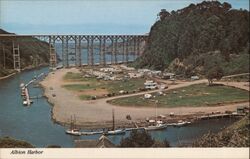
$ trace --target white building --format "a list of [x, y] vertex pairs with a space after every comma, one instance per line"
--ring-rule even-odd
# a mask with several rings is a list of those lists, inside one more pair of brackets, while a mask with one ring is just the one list
[[145, 88], [148, 89], [156, 89], [157, 87], [157, 83], [151, 80], [147, 80], [144, 84]]

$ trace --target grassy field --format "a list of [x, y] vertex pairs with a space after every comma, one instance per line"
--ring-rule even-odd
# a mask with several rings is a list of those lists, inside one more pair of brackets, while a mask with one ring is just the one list
[[86, 90], [89, 89], [94, 89], [97, 87], [95, 85], [87, 84], [66, 84], [68, 85], [64, 85], [63, 87], [69, 90], [80, 91]]
[[92, 78], [88, 78], [82, 77], [84, 76], [80, 74], [82, 73], [79, 73], [67, 72], [65, 76], [63, 78], [64, 80], [69, 81], [79, 81], [92, 82], [96, 82], [97, 81], [96, 78], [90, 77]]
[[144, 88], [144, 84], [145, 80], [143, 79], [129, 79], [131, 80], [123, 81], [108, 81], [105, 86], [107, 88], [108, 92], [113, 93], [117, 93], [121, 90], [127, 91], [130, 92], [138, 89], [139, 88]]
[[81, 95], [78, 97], [82, 100], [91, 100], [92, 98], [92, 96], [90, 95]]
[[157, 106], [162, 107], [168, 107], [189, 106], [196, 107], [200, 106], [209, 105], [214, 105], [222, 103], [226, 103], [244, 101], [248, 101], [249, 99], [249, 92], [243, 90], [225, 86], [208, 86], [204, 84], [197, 84], [199, 85], [194, 85], [179, 89], [167, 91], [165, 96], [164, 95], [160, 96], [156, 94], [152, 95], [156, 97], [155, 98], [149, 99], [144, 99], [143, 96], [136, 96], [125, 98], [116, 99], [108, 102], [116, 105], [125, 106], [145, 106], [150, 107], [155, 106], [155, 101], [158, 100], [158, 102]]
[[[69, 72], [64, 76], [64, 80], [69, 81], [76, 82], [76, 81], [80, 83], [74, 84], [76, 83], [69, 84], [71, 83], [63, 85], [64, 88], [68, 89], [68, 90], [81, 92], [90, 90], [101, 89], [108, 90], [106, 91], [110, 94], [114, 94], [112, 93], [118, 94], [121, 90], [125, 91], [132, 92], [139, 89], [144, 87], [144, 84], [145, 80], [143, 79], [133, 79], [121, 81], [110, 81], [98, 80], [95, 78], [87, 78], [83, 77], [80, 73], [75, 73]], [[88, 100], [91, 99], [92, 94], [88, 94], [90, 95], [82, 95], [81, 94], [80, 99], [84, 100]], [[81, 83], [82, 81], [82, 85]]]

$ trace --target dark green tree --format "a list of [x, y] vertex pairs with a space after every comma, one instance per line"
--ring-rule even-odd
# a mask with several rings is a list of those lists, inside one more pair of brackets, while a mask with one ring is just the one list
[[[182, 62], [190, 56], [204, 57], [212, 51], [218, 50], [224, 59], [222, 62], [226, 63], [230, 63], [231, 58], [231, 54], [238, 55], [245, 49], [249, 41], [248, 33], [249, 35], [249, 11], [232, 9], [230, 3], [221, 3], [218, 1], [205, 1], [195, 5], [192, 4], [187, 7], [176, 11], [172, 11], [171, 14], [161, 20], [156, 22], [152, 27], [149, 34], [149, 38], [143, 55], [136, 62], [138, 67], [146, 67], [154, 69], [164, 70], [167, 69], [174, 59], [178, 58]], [[189, 68], [187, 69], [183, 69], [183, 71], [195, 70], [195, 67], [199, 67], [199, 69], [203, 69], [203, 64], [202, 60], [198, 60], [199, 65], [196, 63], [189, 63], [182, 68]], [[206, 74], [206, 69], [199, 72]], [[219, 66], [223, 69], [225, 68]]]
[[0, 138], [0, 148], [34, 148], [34, 146], [29, 143], [25, 141], [18, 140], [8, 137], [2, 137], [4, 138]]
[[218, 65], [216, 66], [215, 66], [209, 70], [208, 71], [206, 75], [207, 80], [208, 78], [209, 85], [212, 85], [213, 84], [213, 80], [215, 79], [220, 80], [223, 76], [224, 74], [222, 68]]
[[166, 140], [163, 142], [157, 141], [153, 139], [149, 133], [144, 130], [133, 130], [130, 135], [130, 136], [121, 140], [120, 147], [169, 147], [169, 144], [167, 140]]

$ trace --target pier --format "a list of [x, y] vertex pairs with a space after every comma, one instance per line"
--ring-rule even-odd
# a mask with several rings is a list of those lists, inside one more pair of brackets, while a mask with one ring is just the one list
[[235, 117], [244, 116], [244, 114], [236, 114], [238, 113], [234, 114], [229, 114], [226, 113], [222, 114], [210, 114], [199, 117], [197, 118], [203, 120], [211, 119], [226, 118], [231, 117]]
[[25, 105], [30, 106], [33, 101], [30, 99], [37, 99], [43, 97], [43, 95], [32, 97], [30, 97], [29, 93], [28, 86], [33, 83], [44, 75], [46, 74], [43, 73], [39, 74], [40, 75], [33, 77], [35, 78], [31, 80], [26, 84], [23, 83], [20, 85], [21, 89], [21, 96], [23, 96], [23, 105]]
[[27, 88], [25, 84], [24, 86], [21, 86], [21, 94], [23, 97], [23, 105], [25, 105], [30, 106], [32, 102], [31, 102], [29, 94], [28, 87]]

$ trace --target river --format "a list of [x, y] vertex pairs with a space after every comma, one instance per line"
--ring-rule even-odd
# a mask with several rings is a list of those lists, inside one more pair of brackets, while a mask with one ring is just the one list
[[[46, 98], [44, 97], [37, 99], [33, 99], [34, 103], [29, 107], [24, 107], [22, 104], [22, 98], [20, 95], [20, 90], [19, 86], [22, 81], [26, 83], [32, 79], [35, 75], [39, 75], [41, 73], [48, 73], [48, 67], [32, 70], [28, 70], [13, 76], [7, 79], [0, 80], [0, 137], [8, 136], [17, 139], [26, 141], [32, 144], [37, 147], [45, 147], [49, 145], [59, 145], [63, 147], [74, 147], [74, 139], [96, 139], [100, 137], [100, 135], [86, 136], [76, 137], [65, 134], [65, 128], [62, 126], [55, 123], [51, 120], [51, 105], [48, 103]], [[163, 131], [156, 131], [150, 132], [153, 138], [158, 140], [162, 140], [167, 139], [171, 146], [176, 146], [180, 144], [187, 144], [192, 142], [196, 139], [209, 131], [213, 132], [217, 132], [221, 130], [221, 128], [225, 127], [231, 124], [235, 120], [231, 119], [220, 119], [218, 120], [206, 120], [195, 123], [188, 126], [178, 128], [176, 127], [169, 127]], [[40, 88], [33, 87], [33, 85], [29, 85], [30, 96], [38, 96], [43, 94], [43, 90]], [[119, 144], [122, 138], [129, 136], [129, 131], [123, 136], [108, 136], [114, 144]]]

